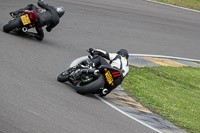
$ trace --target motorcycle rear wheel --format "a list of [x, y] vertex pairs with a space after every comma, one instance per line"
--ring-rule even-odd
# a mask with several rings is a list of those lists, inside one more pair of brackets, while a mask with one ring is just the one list
[[87, 84], [83, 83], [84, 82], [80, 82], [76, 85], [76, 89], [77, 93], [85, 95], [83, 94], [90, 94], [95, 92], [100, 88], [104, 87], [105, 81], [104, 77], [103, 75], [99, 75], [99, 77], [95, 80]]
[[19, 18], [12, 20], [7, 24], [3, 26], [3, 31], [7, 33], [13, 30], [13, 29], [21, 27], [22, 23], [21, 25], [21, 19]]

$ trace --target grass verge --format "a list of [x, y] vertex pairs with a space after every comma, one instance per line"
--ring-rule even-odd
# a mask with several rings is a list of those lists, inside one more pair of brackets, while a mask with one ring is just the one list
[[158, 66], [154, 67], [135, 68], [135, 69], [131, 68], [129, 73], [126, 78], [122, 84], [123, 89], [124, 88], [128, 95], [132, 97], [151, 110], [155, 113], [159, 114], [162, 118], [170, 121], [177, 126], [187, 131], [194, 133], [199, 133], [200, 131], [200, 72], [200, 68], [186, 67], [171, 67]]
[[200, 0], [154, 0], [156, 1], [165, 3], [169, 4], [183, 7], [192, 9], [196, 10], [200, 10]]

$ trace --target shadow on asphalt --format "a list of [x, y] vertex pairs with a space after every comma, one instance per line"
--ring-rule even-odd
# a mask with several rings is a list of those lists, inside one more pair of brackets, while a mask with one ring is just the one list
[[[66, 89], [71, 88], [69, 89], [76, 93], [79, 94], [76, 92], [76, 91], [74, 86], [67, 82], [61, 84], [65, 84], [68, 88]], [[85, 94], [87, 95], [78, 94], [81, 95], [89, 98], [94, 98], [92, 99], [100, 100], [93, 94]], [[59, 83], [60, 83], [60, 82], [59, 81]]]

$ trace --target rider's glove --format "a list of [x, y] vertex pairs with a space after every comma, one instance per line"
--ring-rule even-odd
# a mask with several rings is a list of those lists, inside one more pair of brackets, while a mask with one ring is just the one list
[[89, 48], [89, 51], [92, 56], [94, 55], [94, 48]]
[[94, 53], [94, 48], [89, 48], [89, 52], [92, 53]]

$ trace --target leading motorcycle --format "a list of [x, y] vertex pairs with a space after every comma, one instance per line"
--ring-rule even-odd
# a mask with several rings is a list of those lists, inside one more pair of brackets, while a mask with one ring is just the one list
[[24, 32], [24, 33], [28, 31], [29, 29], [34, 28], [36, 23], [37, 23], [39, 16], [38, 18], [38, 13], [36, 11], [28, 10], [23, 10], [23, 12], [16, 14], [15, 15], [11, 13], [12, 14], [10, 14], [12, 18], [11, 19], [7, 24], [3, 26], [4, 33], [5, 32], [7, 33], [11, 31], [20, 32]]
[[123, 78], [122, 74], [120, 70], [112, 67], [111, 66], [103, 65], [97, 66], [99, 67], [88, 65], [92, 63], [92, 58], [94, 58], [100, 55], [92, 55], [88, 50], [89, 54], [90, 55], [83, 57], [79, 57], [81, 58], [76, 59], [71, 63], [70, 68], [58, 75], [57, 80], [60, 82], [68, 82], [72, 84], [75, 88], [78, 93], [83, 94], [98, 94], [101, 96], [105, 96], [108, 94], [115, 88], [119, 85], [121, 84]]

